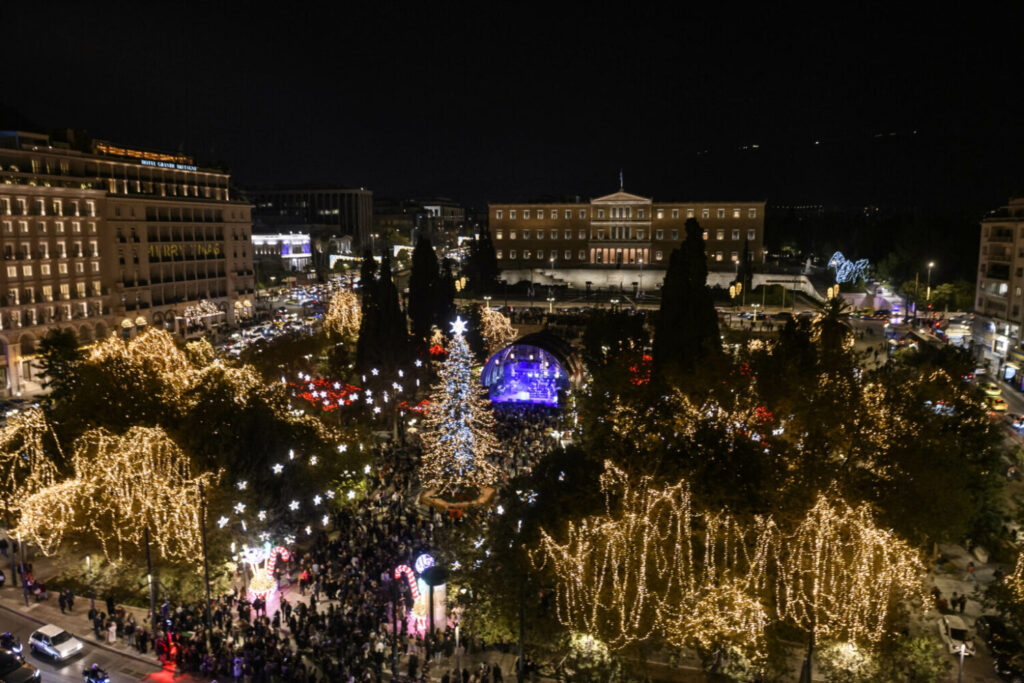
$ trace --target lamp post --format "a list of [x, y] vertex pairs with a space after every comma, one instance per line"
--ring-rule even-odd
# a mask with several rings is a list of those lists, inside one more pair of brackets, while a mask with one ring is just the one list
[[930, 283], [932, 270], [936, 264], [933, 262], [929, 262], [927, 265], [928, 269], [927, 274], [927, 279], [926, 300], [930, 302], [931, 287]]
[[640, 256], [639, 259], [640, 270], [639, 275], [639, 289], [637, 298], [642, 300], [643, 296], [643, 285], [642, 280], [643, 272], [644, 260], [643, 256]]
[[490, 308], [490, 303], [492, 299], [493, 298], [489, 295], [485, 295], [484, 294], [483, 299], [485, 302], [485, 308]]

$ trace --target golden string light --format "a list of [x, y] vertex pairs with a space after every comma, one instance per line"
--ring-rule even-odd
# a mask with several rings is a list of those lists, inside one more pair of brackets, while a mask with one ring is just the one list
[[200, 548], [198, 483], [212, 484], [217, 476], [209, 473], [193, 477], [188, 459], [178, 446], [159, 428], [134, 427], [123, 435], [115, 435], [103, 429], [91, 430], [75, 441], [73, 457], [74, 477], [38, 491], [25, 500], [18, 532], [41, 548], [44, 553], [51, 555], [68, 536], [85, 536], [97, 538], [107, 559], [123, 559], [126, 550], [142, 548], [147, 526], [158, 554], [166, 558], [182, 560], [194, 557]]
[[518, 336], [518, 330], [512, 327], [509, 318], [498, 311], [485, 306], [481, 311], [481, 335], [486, 343], [487, 352], [489, 356], [504, 348]]
[[323, 322], [323, 329], [330, 335], [339, 337], [343, 339], [353, 341], [357, 339], [361, 323], [361, 306], [355, 294], [349, 290], [342, 290], [333, 295]]
[[55, 483], [57, 476], [57, 468], [45, 445], [45, 440], [49, 439], [58, 456], [62, 455], [59, 444], [50, 424], [41, 408], [34, 406], [15, 412], [8, 416], [6, 423], [0, 431], [0, 477], [5, 495], [0, 496], [0, 508], [6, 515], [16, 512], [22, 501], [34, 493]]
[[777, 558], [776, 605], [778, 618], [798, 625], [818, 637], [873, 645], [887, 634], [887, 619], [894, 605], [915, 598], [923, 599], [923, 567], [917, 552], [894, 533], [877, 527], [867, 505], [851, 507], [832, 493], [820, 495], [792, 536], [786, 539]]

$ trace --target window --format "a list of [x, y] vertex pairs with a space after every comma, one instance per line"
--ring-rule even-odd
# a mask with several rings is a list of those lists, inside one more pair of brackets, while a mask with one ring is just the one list
[[72, 225], [72, 232], [75, 233], [81, 233], [81, 223], [79, 222], [73, 222]]
[[695, 209], [693, 208], [687, 208], [686, 213], [686, 217], [689, 218], [694, 218], [695, 216]]
[[509, 253], [509, 258], [513, 260], [517, 258], [516, 251], [517, 250], [510, 250]]
[[98, 273], [100, 270], [100, 264], [98, 261], [94, 261], [91, 265], [91, 269], [93, 273]]
[[571, 240], [572, 238], [572, 231], [570, 230], [565, 230], [564, 233], [564, 239], [567, 240]]
[[558, 231], [556, 230], [551, 230], [550, 233], [550, 238], [554, 240], [558, 239]]
[[638, 209], [638, 218], [642, 219], [643, 217], [644, 219], [644, 210], [642, 209]]
[[663, 230], [658, 229], [655, 233], [657, 241], [658, 240], [662, 240], [663, 238]]
[[67, 264], [66, 262], [62, 262], [58, 264], [58, 273], [61, 274], [66, 274], [68, 273], [68, 269]]
[[43, 299], [44, 301], [49, 302], [53, 300], [53, 291], [51, 285], [45, 285], [42, 287]]
[[29, 223], [26, 221], [19, 221], [19, 232], [22, 234], [27, 234], [29, 231]]
[[58, 199], [53, 199], [53, 214], [59, 216], [63, 215], [62, 204], [62, 200]]
[[11, 215], [11, 207], [9, 198], [0, 198], [0, 214], [7, 215]]
[[708, 208], [703, 208], [701, 212], [701, 217], [704, 219], [710, 218], [710, 209]]
[[50, 264], [42, 264], [40, 268], [41, 275], [45, 276], [49, 276], [51, 272]]
[[597, 239], [602, 240], [600, 239], [604, 239], [604, 230], [598, 230], [597, 233]]
[[26, 264], [22, 266], [22, 275], [25, 277], [32, 277], [33, 273], [31, 265]]
[[10, 265], [12, 266], [7, 266], [7, 276], [10, 278], [17, 278], [18, 274], [17, 266]]
[[515, 220], [516, 218], [516, 210], [511, 210], [510, 209], [509, 214], [511, 220]]
[[732, 251], [731, 254], [731, 261], [735, 263], [736, 261], [737, 263], [739, 259], [739, 255], [737, 251]]
[[564, 213], [564, 218], [567, 219], [571, 219], [572, 215], [572, 213], [571, 209], [566, 209]]
[[679, 217], [679, 209], [672, 209], [672, 213], [671, 214], [673, 219], [678, 219]]
[[503, 251], [499, 249], [497, 250], [496, 251], [496, 257], [498, 260], [502, 260], [503, 256]]
[[523, 259], [526, 260], [530, 259], [532, 253], [528, 250], [524, 250], [523, 253]]
[[579, 218], [584, 219], [582, 218], [586, 218], [586, 211], [585, 209], [581, 209], [580, 211], [579, 209]]
[[503, 231], [501, 230], [497, 230], [496, 233], [496, 239], [500, 240], [503, 239]]
[[583, 261], [586, 259], [586, 251], [584, 250], [579, 250], [578, 253], [578, 260]]
[[732, 229], [732, 240], [736, 241], [740, 239], [740, 230], [736, 229]]
[[752, 241], [755, 240], [756, 236], [756, 230], [754, 229], [749, 229], [747, 232], [747, 239]]
[[580, 230], [578, 233], [578, 239], [583, 240], [587, 238], [587, 234], [585, 230]]
[[717, 218], [721, 219], [725, 218], [725, 209], [723, 208], [718, 208], [716, 214]]
[[655, 258], [658, 262], [659, 261], [663, 260], [663, 252], [660, 250], [656, 250], [655, 253]]
[[715, 251], [715, 257], [716, 261], [722, 261], [723, 257], [723, 252], [719, 251]]
[[565, 250], [564, 253], [563, 257], [565, 261], [571, 260], [571, 250]]
[[716, 232], [716, 239], [719, 240], [724, 240], [725, 231], [722, 229], [718, 229]]
[[644, 238], [645, 231], [641, 229], [637, 230], [637, 239], [639, 240], [643, 240]]
[[709, 239], [709, 231], [705, 228], [702, 233], [702, 237], [704, 241], [708, 241]]
[[56, 222], [55, 225], [55, 230], [56, 234], [64, 234], [65, 228], [64, 223], [62, 222]]
[[544, 250], [537, 250], [537, 257], [539, 260], [543, 260], [544, 256]]
[[[679, 238], [679, 231], [677, 230], [672, 230], [671, 233], [671, 239], [674, 240], [678, 240]], [[705, 240], [706, 238], [706, 233], [705, 235]]]
[[76, 274], [80, 274], [84, 273], [84, 264], [81, 262], [76, 262], [75, 265], [75, 272]]
[[748, 218], [756, 218], [757, 216], [757, 209], [755, 208], [749, 208], [748, 211]]
[[525, 209], [524, 211], [523, 209], [523, 218], [525, 219], [529, 219], [530, 217], [530, 211], [529, 209]]
[[664, 210], [662, 209], [658, 209], [656, 213], [656, 218], [660, 220], [660, 219], [664, 219]]
[[91, 217], [96, 217], [96, 212], [95, 201], [91, 200], [86, 200], [86, 207], [87, 215]]
[[522, 237], [525, 241], [526, 240], [530, 239], [530, 231], [528, 230], [523, 230], [522, 233]]
[[741, 218], [741, 210], [738, 208], [734, 208], [732, 214], [732, 218], [737, 219]]
[[509, 239], [511, 240], [515, 240], [516, 238], [516, 231], [512, 230], [509, 234]]
[[501, 209], [497, 209], [499, 210], [496, 210], [496, 219], [500, 221], [503, 217], [503, 212]]
[[[537, 230], [537, 238], [538, 240], [542, 240], [544, 239], [545, 231], [543, 230]], [[526, 234], [524, 231], [524, 238], [526, 238]]]

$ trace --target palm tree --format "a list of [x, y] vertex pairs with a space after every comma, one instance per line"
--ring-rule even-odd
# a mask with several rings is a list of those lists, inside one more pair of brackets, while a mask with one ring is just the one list
[[825, 301], [821, 308], [818, 316], [813, 323], [814, 335], [820, 342], [823, 356], [827, 359], [834, 359], [843, 353], [845, 344], [852, 334], [850, 323], [851, 307], [844, 299], [837, 295]]

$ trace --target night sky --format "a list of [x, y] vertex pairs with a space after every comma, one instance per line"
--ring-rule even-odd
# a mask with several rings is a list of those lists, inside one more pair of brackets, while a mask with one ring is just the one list
[[471, 202], [531, 199], [544, 195], [596, 196], [616, 189], [619, 167], [624, 169], [627, 189], [659, 199], [765, 199], [777, 203], [949, 205], [980, 209], [999, 205], [1024, 186], [1020, 17], [994, 14], [982, 20], [930, 16], [897, 16], [858, 8], [858, 15], [796, 18], [737, 10], [711, 17], [629, 3], [586, 3], [569, 12], [551, 4], [333, 3], [330, 10], [283, 2], [275, 13], [254, 13], [261, 4], [179, 3], [35, 3], [7, 7], [1, 103], [43, 126], [84, 128], [97, 138], [150, 147], [184, 149], [202, 160], [226, 160], [239, 184], [325, 182], [368, 187], [379, 196], [448, 196]]

